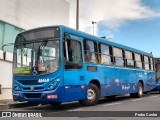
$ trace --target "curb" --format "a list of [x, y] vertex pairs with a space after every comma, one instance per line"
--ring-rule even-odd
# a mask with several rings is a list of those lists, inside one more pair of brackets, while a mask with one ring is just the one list
[[8, 108], [11, 109], [17, 108], [30, 107], [39, 105], [39, 103], [32, 103], [25, 102], [21, 103], [14, 103], [8, 104]]
[[31, 103], [25, 102], [21, 102], [15, 103], [17, 102], [13, 103], [15, 102], [11, 103], [3, 102], [0, 102], [0, 110], [10, 109], [19, 108], [28, 107], [37, 106], [41, 103]]
[[0, 104], [0, 110], [8, 109], [8, 105], [6, 104]]
[[0, 100], [0, 110], [8, 109], [8, 104], [13, 103], [13, 100], [11, 99], [2, 99], [4, 100]]

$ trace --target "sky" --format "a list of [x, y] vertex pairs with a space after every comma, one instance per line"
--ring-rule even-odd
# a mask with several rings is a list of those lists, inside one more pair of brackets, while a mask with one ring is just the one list
[[[93, 26], [92, 21], [93, 21], [97, 22], [94, 25], [95, 31], [94, 35], [95, 33], [96, 36], [109, 38], [109, 40], [138, 49], [149, 53], [152, 52], [155, 57], [160, 57], [160, 0], [79, 0], [80, 8], [79, 7], [80, 15], [79, 30], [85, 32], [92, 34], [93, 34]], [[73, 28], [76, 28], [76, 0], [66, 0], [70, 5], [70, 13], [69, 26]]]

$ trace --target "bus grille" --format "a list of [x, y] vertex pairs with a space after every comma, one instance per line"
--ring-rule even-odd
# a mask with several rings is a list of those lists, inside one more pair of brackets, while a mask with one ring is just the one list
[[[34, 87], [34, 90], [44, 90], [44, 87]], [[23, 88], [24, 91], [32, 91], [31, 88]]]
[[23, 85], [41, 85], [45, 83], [39, 83], [38, 80], [19, 80], [17, 81]]
[[41, 97], [41, 93], [33, 93], [35, 94], [31, 93], [24, 93], [25, 97], [28, 98], [40, 98]]

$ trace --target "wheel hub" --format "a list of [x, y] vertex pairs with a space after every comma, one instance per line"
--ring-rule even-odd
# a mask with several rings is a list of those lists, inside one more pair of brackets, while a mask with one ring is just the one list
[[143, 93], [142, 87], [140, 85], [139, 90], [139, 94], [142, 95]]
[[88, 96], [87, 97], [89, 101], [93, 101], [95, 99], [96, 95], [94, 90], [92, 89], [88, 89]]

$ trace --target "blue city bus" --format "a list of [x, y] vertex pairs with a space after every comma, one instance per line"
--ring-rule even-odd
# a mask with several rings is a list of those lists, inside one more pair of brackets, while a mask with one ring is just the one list
[[63, 102], [79, 101], [83, 105], [95, 105], [101, 97], [121, 95], [122, 94], [130, 94], [131, 97], [142, 97], [144, 92], [148, 92], [155, 88], [156, 84], [155, 73], [155, 68], [152, 54], [148, 53], [129, 47], [98, 37], [79, 31], [73, 29], [65, 26], [60, 25], [58, 26], [54, 26], [39, 28], [34, 29], [23, 32], [17, 35], [15, 42], [14, 48], [13, 67], [13, 89], [12, 89], [14, 101], [22, 101], [35, 102], [55, 104], [59, 104]]

